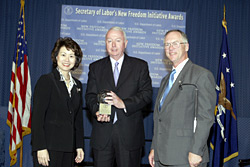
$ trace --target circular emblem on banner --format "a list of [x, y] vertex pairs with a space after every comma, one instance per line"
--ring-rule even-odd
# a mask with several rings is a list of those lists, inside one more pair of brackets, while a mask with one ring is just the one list
[[71, 15], [73, 12], [73, 8], [69, 6], [66, 6], [64, 9], [64, 13], [67, 15]]

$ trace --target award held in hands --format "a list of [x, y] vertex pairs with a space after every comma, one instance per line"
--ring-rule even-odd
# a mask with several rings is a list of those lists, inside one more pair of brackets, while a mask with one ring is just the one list
[[106, 103], [105, 101], [105, 97], [109, 96], [106, 94], [111, 91], [107, 90], [102, 90], [97, 96], [97, 97], [99, 104], [99, 110], [100, 114], [104, 114], [111, 115], [111, 105]]

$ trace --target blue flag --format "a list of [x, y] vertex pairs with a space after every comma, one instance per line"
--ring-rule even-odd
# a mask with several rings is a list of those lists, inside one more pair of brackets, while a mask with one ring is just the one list
[[216, 87], [217, 97], [217, 101], [215, 111], [215, 122], [213, 126], [212, 136], [210, 145], [213, 150], [212, 165], [214, 167], [222, 167], [224, 163], [228, 161], [233, 158], [238, 156], [237, 128], [237, 124], [235, 96], [235, 85], [233, 75], [233, 71], [231, 63], [230, 58], [227, 39], [227, 31], [226, 22], [224, 19], [223, 24], [223, 36], [220, 55], [219, 66], [217, 77], [217, 83]]

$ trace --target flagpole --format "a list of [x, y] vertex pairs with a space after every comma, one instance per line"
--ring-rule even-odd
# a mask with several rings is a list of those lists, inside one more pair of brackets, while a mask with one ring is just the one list
[[[14, 85], [13, 92], [14, 96], [13, 96], [12, 111], [14, 115], [15, 112], [15, 99], [16, 95], [15, 97], [16, 91], [16, 87], [17, 73], [18, 58], [18, 52], [16, 52], [16, 56], [15, 71]], [[20, 0], [21, 5], [20, 10], [20, 14], [19, 18], [21, 16], [22, 6], [24, 5], [24, 1], [23, 3], [21, 2], [25, 0]], [[17, 51], [19, 47], [18, 43], [17, 42], [16, 46], [17, 44]], [[12, 128], [13, 124], [10, 128], [10, 132], [11, 132], [13, 127]], [[21, 145], [21, 149], [20, 151], [22, 150], [22, 146]], [[21, 160], [20, 158], [20, 162], [21, 164]], [[11, 148], [10, 149], [11, 151]], [[21, 156], [20, 157], [21, 159]]]
[[224, 4], [224, 17], [222, 21], [222, 29], [223, 27], [222, 36], [222, 41], [220, 55], [219, 63], [219, 67], [217, 75], [217, 81], [216, 85], [217, 99], [215, 111], [215, 124], [213, 125], [211, 141], [210, 146], [213, 150], [213, 159], [210, 165], [214, 167], [224, 166], [225, 163], [234, 158], [238, 156], [238, 147], [237, 143], [238, 139], [237, 134], [237, 130], [236, 109], [234, 95], [234, 84], [232, 65], [231, 65], [229, 48], [227, 40], [227, 33], [226, 10]]
[[[22, 167], [23, 153], [23, 135], [21, 135], [21, 140], [22, 144], [21, 142], [20, 155], [20, 161], [19, 166]], [[24, 8], [25, 0], [20, 0], [21, 5], [20, 12], [20, 17], [21, 15], [22, 10], [23, 12], [23, 17], [24, 15]], [[24, 29], [23, 27], [24, 35], [24, 40], [25, 38], [25, 20], [23, 20]]]
[[11, 159], [10, 166], [16, 165], [17, 159], [17, 152], [19, 148], [19, 155], [20, 157], [19, 166], [22, 167], [23, 159], [23, 136], [27, 135], [31, 133], [30, 121], [31, 117], [31, 111], [30, 107], [31, 99], [31, 91], [30, 76], [28, 64], [27, 47], [25, 25], [25, 21], [24, 8], [25, 0], [20, 0], [20, 13], [18, 22], [18, 26], [16, 40], [16, 47], [15, 53], [13, 58], [11, 75], [10, 94], [8, 110], [7, 123], [10, 128], [10, 141], [9, 152]]
[[227, 33], [227, 26], [226, 17], [226, 13], [225, 4], [224, 6], [224, 17], [222, 21], [222, 25], [225, 29], [226, 31], [226, 35]]

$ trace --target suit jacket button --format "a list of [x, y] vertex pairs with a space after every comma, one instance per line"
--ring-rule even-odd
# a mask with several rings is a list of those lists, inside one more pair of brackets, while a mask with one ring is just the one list
[[72, 111], [68, 112], [71, 114], [72, 114]]
[[159, 119], [159, 122], [161, 122], [161, 119]]

